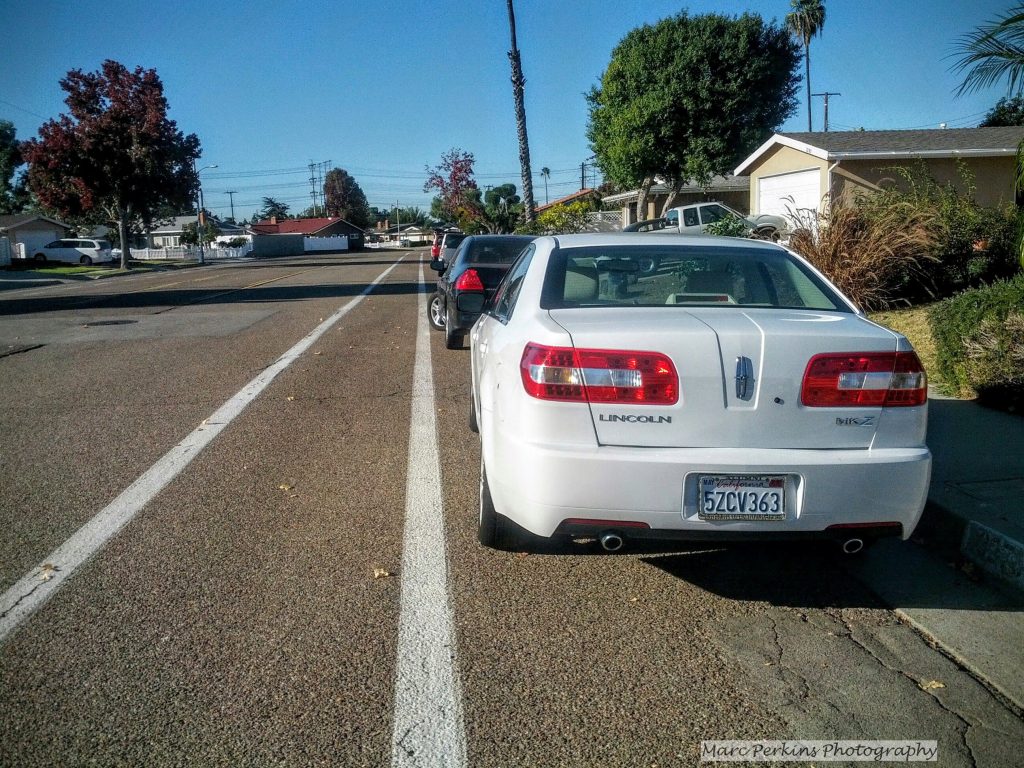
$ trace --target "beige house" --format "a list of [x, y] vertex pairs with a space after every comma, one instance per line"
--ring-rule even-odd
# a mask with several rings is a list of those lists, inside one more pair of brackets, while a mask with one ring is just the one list
[[964, 185], [958, 166], [961, 162], [974, 177], [975, 198], [980, 205], [991, 206], [1016, 202], [1015, 177], [1017, 148], [1024, 138], [1024, 127], [775, 134], [737, 167], [736, 174], [749, 174], [749, 210], [756, 214], [786, 215], [797, 209], [820, 209], [825, 198], [844, 199], [861, 192], [905, 183], [895, 167], [913, 168], [921, 163], [937, 181]]

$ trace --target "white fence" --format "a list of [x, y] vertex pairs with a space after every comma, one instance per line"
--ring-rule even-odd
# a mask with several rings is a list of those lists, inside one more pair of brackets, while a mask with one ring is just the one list
[[585, 231], [592, 232], [605, 232], [618, 231], [622, 229], [622, 211], [598, 211], [586, 213], [586, 222]]
[[305, 252], [325, 251], [340, 251], [349, 249], [349, 240], [348, 236], [331, 236], [327, 237], [304, 237], [304, 248]]
[[[131, 249], [131, 258], [139, 260], [147, 261], [162, 260], [186, 260], [199, 258], [199, 247], [185, 247], [179, 246], [175, 247], [152, 249]], [[209, 260], [231, 259], [244, 257], [252, 251], [253, 247], [251, 242], [239, 248], [204, 248], [204, 259]]]

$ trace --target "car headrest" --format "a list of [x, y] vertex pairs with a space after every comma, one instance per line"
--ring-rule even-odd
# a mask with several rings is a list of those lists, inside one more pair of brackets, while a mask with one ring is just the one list
[[702, 271], [688, 274], [686, 288], [688, 293], [720, 293], [733, 294], [735, 282], [731, 273], [724, 271]]
[[597, 269], [593, 267], [569, 266], [566, 270], [565, 278], [564, 299], [567, 302], [583, 303], [595, 300], [598, 295], [599, 282]]

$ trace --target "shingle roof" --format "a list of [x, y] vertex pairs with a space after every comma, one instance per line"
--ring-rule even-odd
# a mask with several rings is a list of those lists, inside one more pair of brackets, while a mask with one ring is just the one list
[[832, 154], [890, 152], [911, 155], [924, 152], [949, 151], [1015, 150], [1024, 137], [1024, 126], [981, 128], [836, 132], [798, 133], [784, 133], [780, 136], [823, 149]]
[[776, 134], [758, 148], [735, 169], [737, 174], [748, 173], [764, 154], [776, 146], [787, 146], [828, 161], [860, 158], [865, 159], [948, 157], [988, 157], [1015, 156], [1018, 146], [1024, 139], [1024, 126], [975, 128], [886, 131], [859, 131]]
[[535, 212], [541, 212], [553, 207], [589, 197], [593, 195], [598, 195], [597, 191], [591, 188], [585, 188], [571, 194], [562, 197], [545, 204], [535, 207]]
[[21, 213], [23, 214], [4, 215], [0, 215], [0, 230], [6, 230], [32, 221], [39, 220], [46, 221], [68, 229], [68, 225], [55, 219], [36, 213]]

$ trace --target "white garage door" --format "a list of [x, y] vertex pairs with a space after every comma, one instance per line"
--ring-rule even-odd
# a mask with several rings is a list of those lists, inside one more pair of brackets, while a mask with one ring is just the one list
[[26, 257], [31, 259], [35, 251], [45, 246], [49, 243], [63, 237], [63, 232], [56, 230], [31, 230], [17, 231], [14, 235], [13, 239], [24, 244], [25, 248]]
[[808, 209], [819, 210], [821, 203], [820, 180], [821, 171], [815, 169], [761, 178], [758, 181], [759, 213], [790, 216], [792, 211], [800, 209]]

